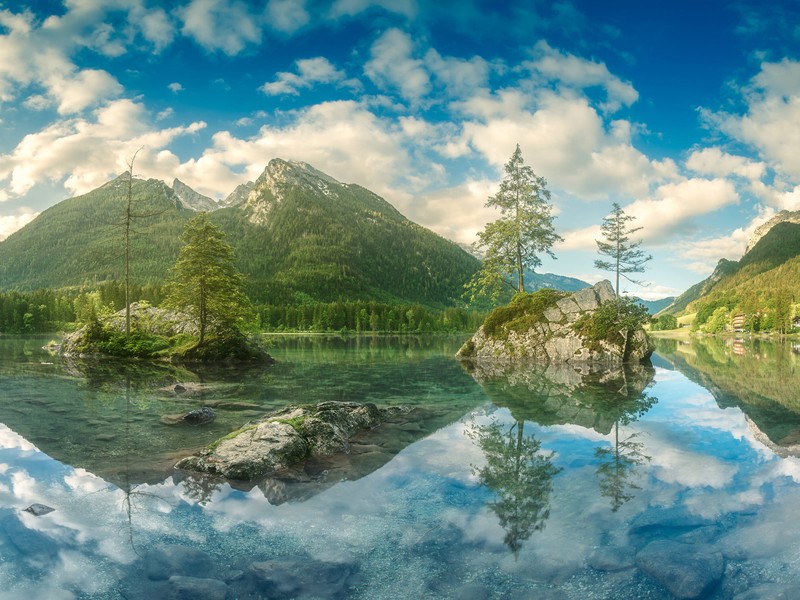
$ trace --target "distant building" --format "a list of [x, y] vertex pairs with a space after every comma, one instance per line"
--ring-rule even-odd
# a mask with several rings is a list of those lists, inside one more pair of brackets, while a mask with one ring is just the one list
[[746, 318], [746, 314], [737, 314], [732, 318], [731, 325], [734, 332], [740, 332], [744, 331], [744, 329]]

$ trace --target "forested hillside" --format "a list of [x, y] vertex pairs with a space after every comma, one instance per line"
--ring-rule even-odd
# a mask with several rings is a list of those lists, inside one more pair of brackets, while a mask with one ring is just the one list
[[[228, 242], [235, 248], [237, 265], [247, 277], [247, 293], [256, 303], [293, 304], [358, 300], [418, 304], [437, 308], [458, 304], [464, 284], [478, 268], [479, 261], [454, 244], [405, 218], [387, 202], [361, 186], [342, 184], [304, 164], [274, 159], [241, 204], [211, 212], [210, 219], [224, 229]], [[60, 202], [0, 244], [0, 290], [34, 290], [40, 288], [91, 287], [104, 282], [123, 278], [123, 219], [128, 179], [123, 176], [87, 194]], [[195, 212], [184, 207], [173, 189], [158, 180], [133, 180], [134, 213], [142, 217], [134, 219], [131, 252], [131, 278], [138, 285], [163, 283], [178, 254], [180, 232]]]
[[753, 331], [766, 330], [788, 331], [791, 327], [791, 320], [795, 311], [793, 307], [800, 299], [800, 224], [782, 222], [773, 226], [739, 261], [721, 261], [712, 277], [692, 288], [676, 300], [668, 311], [678, 313], [683, 306], [686, 313], [696, 312], [695, 326], [700, 327], [714, 319], [713, 328], [721, 327], [732, 315], [741, 314], [746, 316], [745, 329]]

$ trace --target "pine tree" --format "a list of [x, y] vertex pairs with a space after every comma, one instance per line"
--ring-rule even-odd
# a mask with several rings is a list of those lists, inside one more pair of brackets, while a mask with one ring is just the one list
[[550, 195], [544, 178], [537, 176], [529, 166], [525, 165], [518, 143], [510, 160], [504, 167], [505, 175], [498, 192], [487, 200], [486, 206], [500, 209], [502, 217], [486, 225], [485, 230], [478, 234], [476, 249], [484, 251], [484, 260], [481, 269], [466, 286], [473, 300], [479, 295], [488, 292], [495, 300], [506, 284], [520, 292], [524, 291], [524, 269], [534, 269], [541, 265], [540, 254], [544, 252], [555, 258], [551, 248], [561, 237], [554, 232], [553, 224], [552, 207], [549, 203]]
[[640, 273], [645, 271], [644, 264], [649, 261], [652, 257], [639, 248], [641, 241], [631, 242], [630, 238], [632, 234], [642, 229], [642, 227], [629, 227], [628, 223], [636, 218], [625, 214], [619, 204], [615, 202], [611, 212], [608, 216], [604, 217], [601, 231], [605, 241], [596, 240], [599, 254], [607, 256], [612, 260], [595, 260], [595, 267], [602, 270], [614, 272], [616, 276], [615, 292], [618, 298], [620, 294], [620, 275], [632, 283], [642, 285], [642, 281], [637, 281], [628, 277], [627, 273]]
[[169, 283], [169, 292], [164, 305], [186, 311], [195, 321], [199, 331], [199, 346], [203, 345], [210, 327], [217, 332], [225, 332], [238, 329], [239, 324], [249, 312], [251, 305], [241, 290], [244, 278], [234, 265], [234, 255], [232, 247], [224, 241], [224, 232], [209, 221], [206, 213], [202, 212], [188, 222], [181, 237], [183, 243]]

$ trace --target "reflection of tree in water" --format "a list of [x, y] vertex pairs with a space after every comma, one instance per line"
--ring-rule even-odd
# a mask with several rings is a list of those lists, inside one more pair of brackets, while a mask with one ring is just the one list
[[573, 424], [592, 429], [604, 435], [614, 434], [612, 447], [599, 447], [595, 453], [599, 463], [597, 470], [601, 493], [611, 499], [612, 510], [616, 510], [633, 497], [632, 491], [638, 488], [633, 481], [637, 466], [649, 460], [636, 433], [620, 437], [620, 426], [628, 425], [646, 413], [658, 400], [644, 392], [653, 382], [654, 368], [644, 365], [608, 366], [597, 364], [556, 364], [542, 365], [520, 364], [504, 365], [477, 362], [466, 366], [496, 406], [508, 408], [518, 423], [529, 421], [542, 425]]
[[639, 432], [633, 432], [620, 440], [620, 425], [627, 426], [642, 416], [657, 402], [656, 398], [645, 393], [634, 381], [630, 381], [628, 372], [623, 370], [621, 380], [615, 380], [615, 384], [608, 388], [611, 393], [619, 383], [616, 393], [605, 394], [599, 397], [596, 409], [614, 419], [614, 447], [598, 447], [595, 451], [595, 456], [598, 460], [597, 473], [601, 494], [610, 499], [612, 511], [616, 512], [623, 504], [634, 497], [632, 490], [642, 489], [633, 481], [638, 466], [650, 461], [651, 457], [644, 454], [644, 444], [638, 441]]
[[518, 421], [506, 431], [504, 426], [495, 421], [485, 426], [473, 425], [468, 434], [476, 441], [486, 457], [486, 465], [481, 468], [473, 468], [481, 483], [497, 494], [497, 499], [487, 505], [498, 517], [500, 524], [506, 531], [505, 544], [517, 555], [523, 544], [534, 532], [543, 528], [550, 513], [549, 497], [552, 490], [552, 479], [561, 470], [552, 464], [553, 453], [541, 453], [541, 442], [531, 435], [527, 437], [523, 434], [524, 421]]

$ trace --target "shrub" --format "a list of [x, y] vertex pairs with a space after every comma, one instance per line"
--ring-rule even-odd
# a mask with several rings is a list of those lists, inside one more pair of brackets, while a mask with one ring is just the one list
[[632, 333], [650, 319], [646, 308], [634, 300], [627, 298], [621, 298], [603, 304], [592, 313], [584, 313], [573, 326], [576, 331], [592, 350], [600, 350], [600, 342], [605, 341], [624, 349], [627, 340]]

